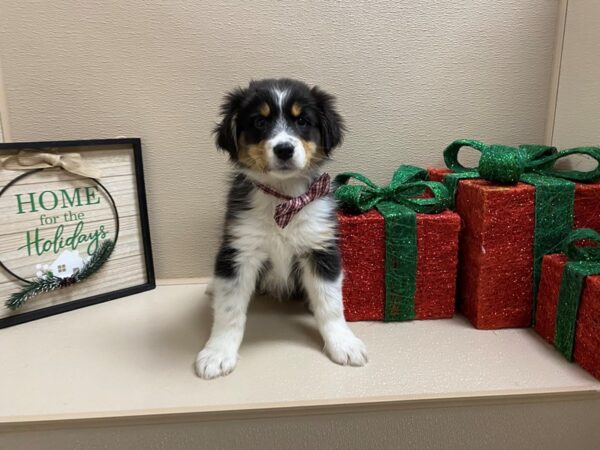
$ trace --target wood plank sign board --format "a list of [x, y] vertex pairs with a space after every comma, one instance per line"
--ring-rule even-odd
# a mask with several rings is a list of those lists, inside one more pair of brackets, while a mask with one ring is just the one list
[[140, 139], [120, 139], [0, 144], [0, 328], [152, 289], [155, 284], [143, 173]]

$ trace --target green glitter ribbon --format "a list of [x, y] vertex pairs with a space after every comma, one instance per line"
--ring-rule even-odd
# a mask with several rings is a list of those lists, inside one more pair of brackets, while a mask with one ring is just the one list
[[[444, 159], [448, 168], [455, 172], [445, 176], [443, 182], [448, 188], [454, 201], [460, 180], [480, 178], [501, 184], [515, 184], [520, 181], [532, 185], [536, 188], [535, 195], [535, 212], [533, 258], [533, 283], [534, 315], [543, 256], [556, 251], [558, 244], [569, 234], [573, 226], [573, 209], [575, 194], [575, 182], [590, 182], [600, 179], [600, 147], [579, 147], [558, 152], [556, 148], [542, 145], [522, 145], [518, 148], [501, 145], [487, 145], [477, 140], [456, 140], [444, 150]], [[590, 156], [598, 162], [596, 168], [587, 172], [575, 170], [559, 170], [554, 167], [558, 160], [577, 154]], [[481, 152], [481, 157], [477, 168], [468, 168], [459, 163], [458, 154], [462, 147], [469, 147]]]
[[[600, 240], [600, 234], [590, 228], [583, 228], [572, 231], [563, 243], [563, 252], [571, 259], [565, 264], [561, 282], [557, 307], [557, 316], [554, 342], [555, 346], [567, 359], [572, 360], [578, 311], [585, 280], [587, 276], [600, 274]], [[583, 240], [594, 242], [597, 246], [580, 246], [576, 243]]]
[[[334, 181], [335, 197], [345, 209], [355, 212], [365, 212], [375, 207], [384, 217], [386, 250], [385, 265], [385, 280], [386, 292], [384, 320], [389, 322], [415, 319], [414, 297], [416, 289], [417, 259], [417, 213], [437, 213], [447, 209], [450, 203], [450, 197], [447, 189], [442, 183], [426, 181], [427, 174], [425, 170], [413, 166], [403, 165], [396, 170], [389, 185], [379, 186], [360, 173], [348, 172], [337, 175]], [[361, 185], [351, 185], [347, 184], [352, 178], [362, 183]], [[423, 196], [428, 190], [433, 197]]]

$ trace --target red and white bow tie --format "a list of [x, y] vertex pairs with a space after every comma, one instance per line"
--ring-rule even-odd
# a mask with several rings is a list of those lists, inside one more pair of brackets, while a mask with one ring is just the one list
[[311, 184], [307, 192], [297, 197], [293, 197], [279, 193], [269, 186], [259, 183], [254, 183], [258, 188], [264, 192], [277, 198], [283, 199], [285, 201], [277, 205], [275, 210], [274, 219], [279, 227], [284, 228], [288, 225], [294, 216], [305, 206], [316, 199], [326, 196], [330, 192], [331, 184], [330, 176], [325, 172]]

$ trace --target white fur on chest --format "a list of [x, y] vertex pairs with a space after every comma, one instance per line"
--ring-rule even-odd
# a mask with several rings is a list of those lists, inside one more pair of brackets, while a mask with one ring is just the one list
[[270, 272], [265, 276], [265, 280], [274, 290], [285, 291], [291, 287], [291, 273], [292, 265], [295, 259], [308, 255], [311, 251], [326, 248], [335, 238], [336, 229], [335, 216], [335, 202], [330, 198], [319, 198], [308, 204], [292, 218], [291, 222], [284, 228], [280, 228], [273, 218], [276, 206], [283, 201], [260, 191], [256, 191], [252, 195], [250, 200], [251, 208], [247, 211], [239, 213], [238, 218], [232, 225], [230, 230], [234, 239], [234, 246], [245, 254], [250, 254], [270, 263]]

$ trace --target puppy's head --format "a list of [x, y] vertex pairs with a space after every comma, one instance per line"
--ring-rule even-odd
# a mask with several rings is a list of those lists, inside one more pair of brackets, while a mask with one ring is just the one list
[[344, 129], [342, 119], [334, 107], [334, 97], [316, 87], [311, 89], [303, 82], [286, 79], [272, 80], [252, 81], [247, 88], [235, 90], [227, 94], [221, 109], [222, 121], [215, 129], [217, 147], [229, 153], [232, 161], [247, 170], [268, 174], [278, 178], [288, 178], [314, 167], [326, 160], [332, 150], [341, 143]]

